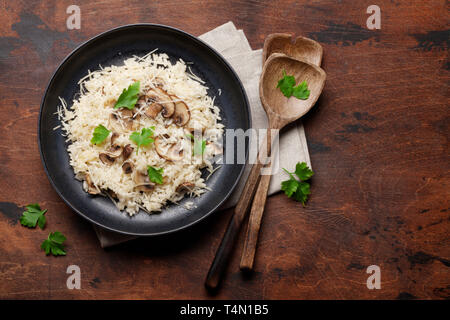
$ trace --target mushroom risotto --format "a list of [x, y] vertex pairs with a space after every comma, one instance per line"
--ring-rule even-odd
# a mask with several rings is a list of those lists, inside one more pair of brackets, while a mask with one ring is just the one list
[[131, 215], [137, 213], [140, 208], [147, 212], [160, 211], [166, 203], [179, 201], [186, 193], [190, 196], [199, 196], [207, 190], [204, 180], [201, 176], [201, 169], [206, 168], [210, 173], [214, 172], [213, 165], [214, 156], [222, 153], [223, 126], [220, 122], [219, 108], [214, 104], [214, 99], [207, 95], [207, 88], [202, 80], [192, 73], [184, 61], [171, 62], [167, 54], [152, 52], [142, 57], [135, 57], [125, 60], [122, 66], [112, 65], [90, 73], [79, 81], [80, 91], [70, 108], [62, 98], [57, 113], [60, 119], [63, 133], [67, 138], [70, 163], [74, 170], [75, 177], [83, 182], [84, 190], [93, 195], [101, 194], [109, 197], [120, 210], [125, 210]]

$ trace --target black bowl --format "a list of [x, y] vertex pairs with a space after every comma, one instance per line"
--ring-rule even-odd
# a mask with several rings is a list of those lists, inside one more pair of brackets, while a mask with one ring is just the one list
[[[190, 210], [173, 204], [166, 206], [161, 213], [149, 214], [142, 211], [132, 217], [118, 210], [110, 200], [101, 196], [91, 196], [82, 189], [82, 183], [74, 178], [73, 168], [69, 164], [69, 156], [67, 150], [67, 144], [59, 129], [52, 130], [60, 124], [55, 113], [59, 102], [58, 97], [65, 98], [70, 109], [74, 97], [79, 91], [78, 81], [90, 71], [97, 70], [100, 65], [104, 66], [122, 64], [123, 60], [134, 55], [141, 56], [157, 48], [159, 52], [166, 53], [175, 60], [181, 58], [185, 61], [194, 63], [191, 67], [192, 71], [206, 82], [208, 94], [216, 96], [216, 104], [220, 107], [225, 129], [249, 129], [251, 124], [249, 104], [242, 84], [230, 65], [213, 49], [197, 38], [182, 31], [166, 26], [150, 24], [138, 24], [119, 27], [98, 35], [80, 46], [65, 58], [51, 78], [42, 101], [39, 119], [38, 140], [41, 156], [45, 170], [52, 185], [63, 200], [76, 212], [93, 223], [110, 230], [126, 234], [139, 235], [156, 235], [174, 232], [195, 224], [215, 211], [228, 197], [235, 187], [244, 169], [244, 164], [224, 164], [206, 183], [212, 190], [197, 198], [185, 199], [181, 201], [193, 201], [196, 207]], [[248, 145], [246, 145], [246, 158], [248, 153]], [[222, 95], [217, 95], [220, 88]]]

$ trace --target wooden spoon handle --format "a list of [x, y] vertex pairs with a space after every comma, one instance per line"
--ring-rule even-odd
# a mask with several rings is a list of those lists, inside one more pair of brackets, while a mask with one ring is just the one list
[[256, 253], [256, 249], [260, 227], [267, 197], [267, 193], [270, 185], [271, 175], [262, 175], [253, 201], [250, 213], [249, 222], [245, 239], [245, 241], [240, 264], [240, 269], [243, 271], [249, 271], [253, 269], [254, 258]]
[[[270, 151], [271, 145], [266, 142], [270, 140], [270, 130], [268, 130], [266, 139], [261, 146], [260, 152], [258, 156], [259, 161], [255, 164], [252, 167], [248, 178], [227, 228], [221, 243], [218, 248], [214, 259], [206, 277], [205, 286], [209, 289], [215, 289], [219, 284], [228, 262], [230, 256], [234, 247], [235, 242], [239, 234], [240, 228], [247, 212], [259, 181], [260, 176], [260, 172], [264, 162], [261, 158], [267, 159], [267, 155], [270, 155]], [[269, 148], [268, 153], [266, 150]]]

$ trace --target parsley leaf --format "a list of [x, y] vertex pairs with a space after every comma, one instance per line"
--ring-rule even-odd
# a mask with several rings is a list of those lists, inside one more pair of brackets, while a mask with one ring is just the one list
[[140, 89], [140, 82], [138, 81], [131, 84], [126, 90], [125, 88], [119, 97], [113, 109], [117, 109], [123, 107], [132, 110], [137, 102]]
[[295, 77], [286, 75], [286, 71], [284, 69], [283, 71], [283, 78], [278, 81], [277, 89], [278, 88], [280, 88], [281, 92], [287, 97], [289, 98], [293, 93], [293, 88], [295, 85]]
[[206, 146], [206, 140], [199, 140], [195, 139], [194, 142], [194, 150], [193, 148], [194, 155], [202, 155], [204, 153]]
[[305, 162], [301, 162], [303, 163], [297, 163], [295, 171], [295, 173], [300, 180], [305, 181], [309, 179], [314, 175], [313, 171], [309, 168]]
[[201, 155], [204, 153], [206, 146], [206, 140], [197, 139], [194, 135], [190, 134], [185, 135], [190, 138], [194, 141], [193, 151], [193, 155]]
[[42, 242], [41, 247], [45, 252], [46, 254], [47, 255], [51, 253], [55, 256], [62, 255], [66, 255], [66, 251], [65, 253], [64, 248], [63, 242], [67, 239], [66, 238], [63, 234], [58, 231], [49, 234], [48, 238]]
[[163, 168], [158, 169], [151, 166], [148, 166], [147, 170], [150, 181], [151, 181], [158, 184], [163, 184], [163, 178], [162, 176], [163, 172]]
[[154, 142], [154, 139], [150, 138], [152, 137], [154, 132], [152, 131], [156, 128], [153, 126], [149, 128], [142, 128], [141, 133], [137, 132], [133, 132], [130, 136], [130, 140], [131, 140], [136, 143], [137, 147], [136, 154], [138, 154], [139, 147], [142, 146], [146, 146]]
[[[281, 184], [281, 188], [289, 198], [293, 196], [296, 201], [301, 202], [304, 206], [310, 193], [310, 186], [308, 182], [304, 182], [313, 176], [313, 171], [309, 168], [305, 162], [297, 163], [296, 168], [294, 172], [290, 172], [283, 168], [283, 170], [289, 174], [290, 179], [282, 182]], [[297, 178], [294, 177], [297, 176]]]
[[291, 197], [294, 192], [296, 192], [296, 191], [298, 187], [298, 183], [295, 179], [291, 179], [289, 180], [283, 181], [281, 185], [281, 190], [285, 191], [286, 195], [289, 197]]
[[309, 183], [305, 182], [300, 182], [298, 186], [297, 190], [294, 195], [294, 199], [299, 202], [302, 202], [303, 205], [305, 205], [307, 198], [310, 193], [310, 187]]
[[91, 140], [91, 143], [97, 145], [103, 142], [108, 136], [110, 132], [107, 128], [100, 124], [94, 129], [93, 136]]
[[302, 83], [297, 86], [293, 88], [293, 92], [292, 94], [298, 99], [304, 100], [308, 99], [310, 94], [310, 90], [308, 90], [308, 87], [306, 81], [303, 81]]
[[291, 75], [289, 76], [287, 75], [285, 70], [283, 70], [283, 78], [278, 81], [277, 89], [278, 88], [280, 88], [280, 91], [288, 98], [292, 96], [293, 95], [298, 99], [304, 100], [308, 99], [308, 98], [310, 94], [310, 90], [308, 90], [308, 86], [306, 82], [307, 81], [304, 81], [297, 86], [295, 86], [296, 80], [295, 82], [295, 77]]
[[47, 209], [43, 210], [42, 211], [38, 203], [34, 204], [30, 204], [26, 206], [27, 210], [27, 211], [23, 212], [22, 216], [20, 218], [20, 223], [24, 226], [32, 228], [36, 227], [36, 223], [41, 229], [44, 229], [46, 223], [46, 219], [44, 215], [47, 211]]

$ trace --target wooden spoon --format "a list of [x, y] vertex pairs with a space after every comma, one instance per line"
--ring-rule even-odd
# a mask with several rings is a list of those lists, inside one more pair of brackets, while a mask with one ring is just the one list
[[294, 58], [320, 66], [321, 64], [323, 53], [323, 48], [319, 43], [311, 39], [300, 36], [294, 39], [293, 39], [291, 34], [283, 33], [274, 33], [266, 37], [263, 50], [263, 63], [274, 53], [282, 53]]
[[[267, 37], [264, 44], [263, 55], [263, 63], [272, 53], [283, 53], [293, 58], [320, 66], [323, 54], [323, 48], [319, 43], [311, 39], [300, 36], [294, 39], [290, 34], [282, 33], [274, 33]], [[264, 191], [267, 190], [270, 183], [270, 177], [263, 177], [260, 181], [258, 185], [256, 194], [258, 195], [254, 200], [249, 219], [240, 265], [241, 270], [246, 271], [253, 269], [254, 260], [264, 207], [264, 205], [267, 195]], [[263, 204], [261, 207], [261, 201]]]
[[[269, 122], [269, 129], [279, 130], [288, 124], [298, 119], [310, 110], [317, 100], [321, 93], [325, 82], [326, 74], [320, 67], [309, 63], [291, 58], [283, 54], [272, 54], [268, 59], [263, 68], [260, 80], [260, 95], [262, 104], [267, 114]], [[253, 165], [248, 178], [234, 212], [207, 276], [205, 286], [209, 289], [215, 289], [219, 284], [240, 229], [258, 184], [261, 170], [264, 164], [270, 156], [272, 144], [271, 130], [267, 130], [266, 140], [261, 146], [258, 157], [259, 161]], [[278, 80], [283, 77], [283, 70], [295, 77], [297, 84], [306, 79], [310, 93], [308, 100], [299, 100], [293, 97], [287, 99], [277, 87]], [[267, 195], [268, 183], [263, 183], [258, 191], [258, 195], [255, 200], [259, 202], [252, 207], [261, 209], [261, 216]], [[270, 175], [261, 177], [270, 181]], [[260, 191], [264, 196], [260, 195]]]

